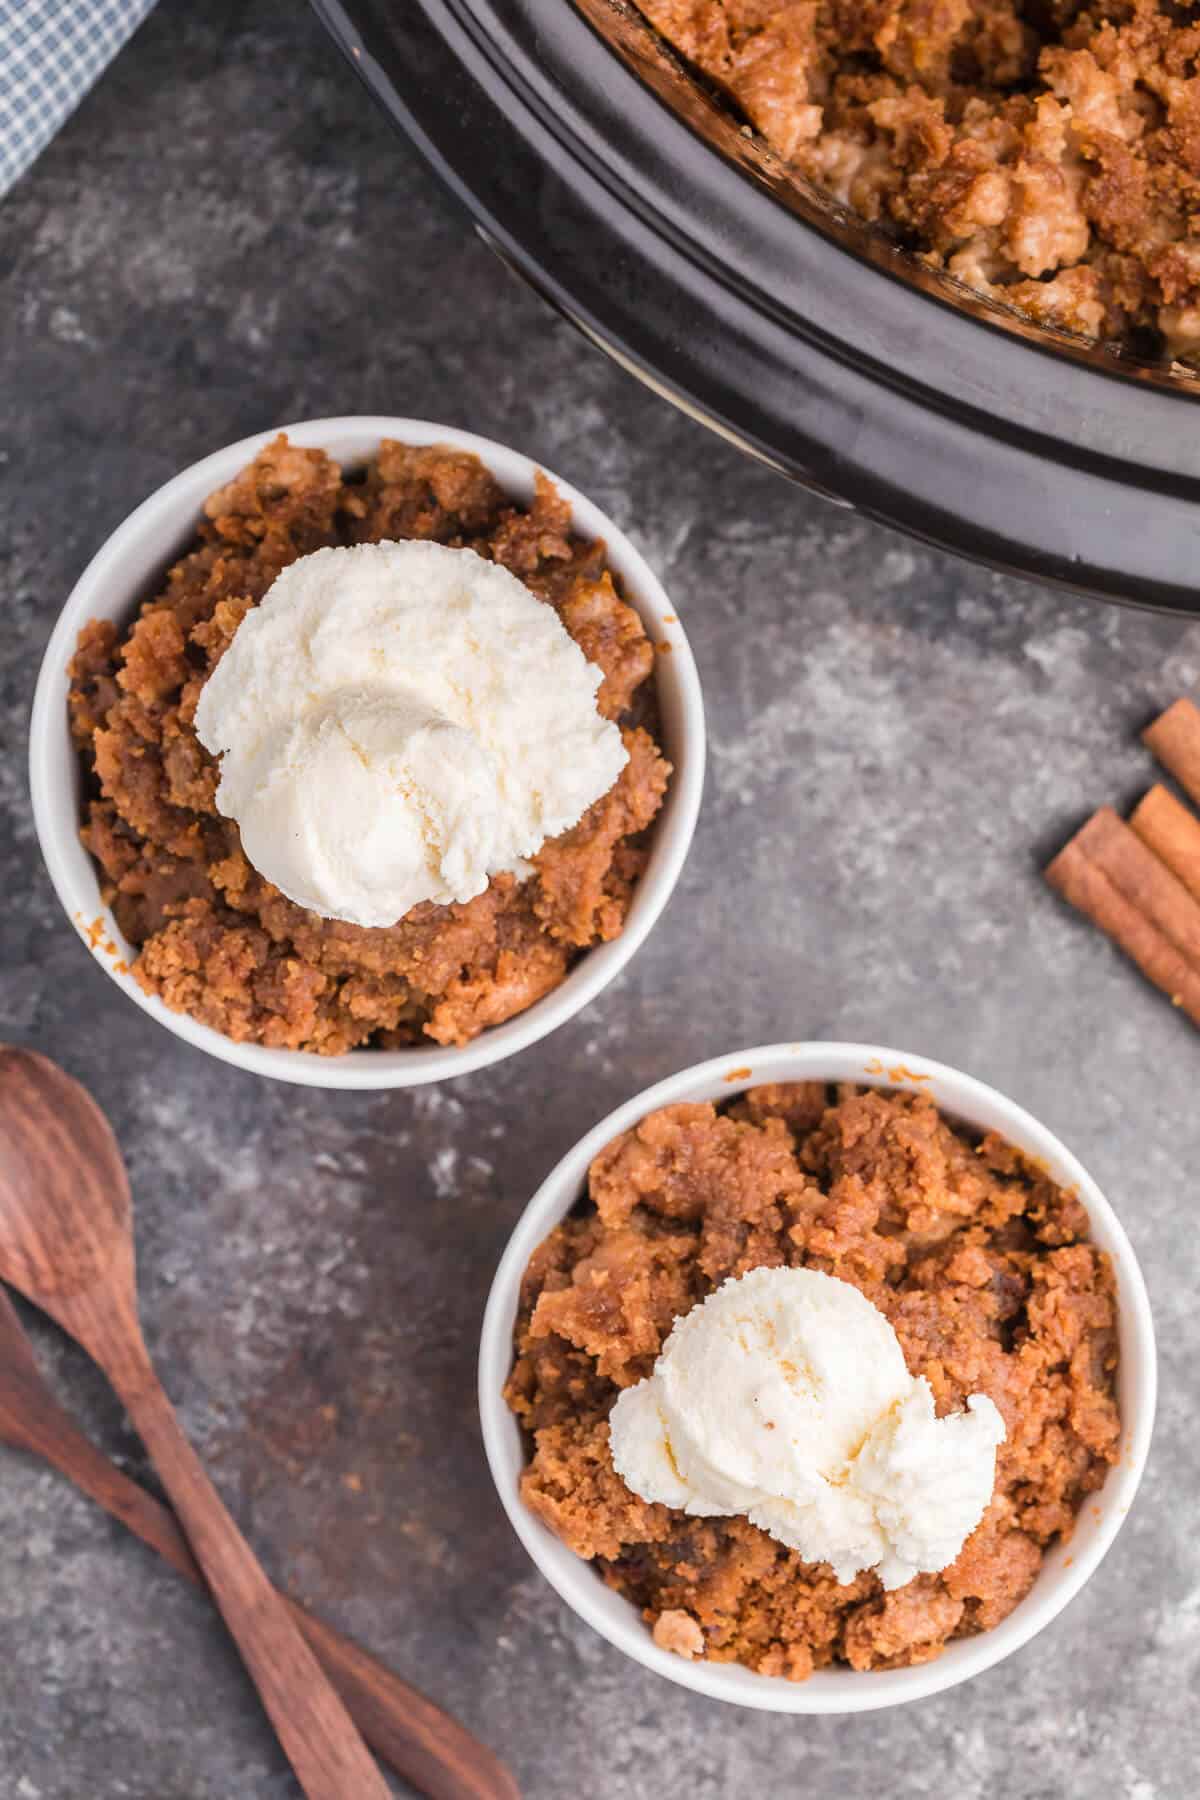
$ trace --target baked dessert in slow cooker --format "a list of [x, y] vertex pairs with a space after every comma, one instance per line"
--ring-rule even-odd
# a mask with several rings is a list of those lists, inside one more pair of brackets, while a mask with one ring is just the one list
[[866, 218], [880, 223], [933, 266], [1049, 325], [1184, 360], [1200, 351], [1200, 27], [1192, 8], [1151, 0], [1118, 0], [1091, 5], [1075, 0], [722, 0], [638, 0], [639, 9], [670, 44], [728, 96], [789, 166]]

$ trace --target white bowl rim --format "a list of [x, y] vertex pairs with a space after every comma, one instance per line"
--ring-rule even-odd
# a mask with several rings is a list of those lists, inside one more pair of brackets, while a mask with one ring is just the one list
[[[29, 771], [35, 828], [48, 873], [64, 910], [92, 955], [137, 1006], [183, 1041], [237, 1067], [290, 1083], [333, 1089], [388, 1089], [420, 1085], [470, 1073], [524, 1050], [564, 1024], [614, 980], [639, 949], [669, 901], [688, 854], [700, 806], [705, 766], [705, 729], [702, 694], [694, 658], [676, 609], [655, 573], [624, 531], [591, 500], [536, 459], [475, 433], [426, 420], [382, 415], [348, 415], [282, 424], [241, 439], [191, 464], [150, 494], [109, 536], [84, 569], [56, 621], [43, 656], [30, 720]], [[282, 431], [298, 446], [320, 448], [348, 464], [365, 459], [385, 436], [414, 445], [447, 444], [479, 455], [507, 492], [525, 499], [539, 470], [548, 475], [571, 507], [573, 527], [582, 535], [605, 538], [609, 561], [658, 646], [669, 647], [655, 659], [667, 750], [676, 769], [656, 828], [649, 861], [621, 936], [587, 952], [558, 987], [527, 1010], [462, 1047], [420, 1046], [397, 1051], [355, 1050], [338, 1057], [236, 1042], [145, 992], [126, 968], [135, 956], [101, 899], [94, 865], [78, 839], [79, 813], [73, 793], [63, 794], [66, 670], [83, 622], [106, 613], [101, 600], [116, 584], [145, 594], [163, 564], [143, 559], [135, 579], [128, 573], [131, 555], [144, 533], [169, 519], [178, 519], [178, 543], [185, 544], [207, 496], [232, 477]]]
[[[980, 1080], [916, 1053], [844, 1042], [798, 1042], [761, 1046], [720, 1056], [676, 1073], [623, 1103], [589, 1131], [550, 1172], [519, 1218], [493, 1279], [482, 1327], [479, 1361], [479, 1404], [485, 1453], [504, 1510], [531, 1559], [565, 1602], [607, 1640], [645, 1668], [708, 1697], [760, 1710], [799, 1715], [866, 1712], [931, 1696], [992, 1667], [1043, 1630], [1078, 1593], [1100, 1564], [1131, 1507], [1149, 1452], [1157, 1395], [1156, 1351], [1149, 1299], [1135, 1253], [1111, 1205], [1077, 1158], [1031, 1114]], [[530, 1256], [582, 1191], [588, 1165], [600, 1149], [658, 1107], [686, 1100], [726, 1100], [767, 1081], [843, 1081], [930, 1094], [946, 1113], [978, 1128], [996, 1129], [1041, 1163], [1060, 1184], [1076, 1190], [1090, 1213], [1092, 1240], [1109, 1253], [1118, 1284], [1119, 1396], [1122, 1414], [1121, 1454], [1098, 1493], [1084, 1503], [1071, 1544], [1052, 1548], [1030, 1593], [998, 1627], [974, 1637], [957, 1640], [934, 1662], [891, 1671], [819, 1670], [803, 1683], [760, 1675], [740, 1665], [686, 1660], [655, 1645], [638, 1612], [533, 1516], [520, 1500], [515, 1477], [525, 1460], [518, 1427], [501, 1394], [512, 1360], [512, 1333], [520, 1282]]]

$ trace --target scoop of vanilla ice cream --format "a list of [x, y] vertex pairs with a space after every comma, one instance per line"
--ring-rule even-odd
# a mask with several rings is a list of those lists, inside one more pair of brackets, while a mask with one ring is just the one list
[[1005, 1438], [1004, 1420], [987, 1395], [970, 1395], [965, 1411], [937, 1418], [930, 1383], [921, 1377], [875, 1426], [852, 1464], [853, 1487], [871, 1503], [888, 1552], [878, 1565], [884, 1587], [902, 1586], [918, 1572], [943, 1569], [954, 1560], [990, 1503], [994, 1484], [995, 1449]]
[[390, 923], [424, 899], [468, 899], [481, 890], [480, 871], [502, 867], [506, 847], [497, 826], [503, 817], [496, 760], [476, 737], [413, 697], [356, 695], [347, 691], [326, 711], [306, 714], [245, 759], [226, 758], [219, 805], [241, 821], [242, 843], [250, 862], [301, 906], [364, 923]]
[[760, 1269], [725, 1284], [676, 1323], [655, 1372], [660, 1407], [668, 1423], [671, 1455], [686, 1483], [728, 1511], [747, 1511], [766, 1495], [787, 1496], [816, 1489], [822, 1472], [848, 1463], [879, 1416], [909, 1381], [902, 1353], [891, 1326], [859, 1290], [844, 1282], [804, 1269]]
[[706, 1517], [740, 1513], [812, 1562], [829, 1562], [842, 1583], [873, 1567], [888, 1588], [948, 1565], [981, 1518], [992, 1494], [996, 1445], [1004, 1439], [1004, 1424], [990, 1398], [973, 1396], [969, 1412], [937, 1420], [928, 1383], [911, 1379], [895, 1332], [881, 1312], [853, 1285], [811, 1269], [760, 1269], [728, 1282], [676, 1322], [650, 1377], [619, 1395], [609, 1419], [615, 1469], [639, 1496]]
[[615, 781], [628, 758], [618, 728], [596, 710], [602, 672], [588, 662], [555, 613], [510, 572], [470, 551], [420, 541], [322, 549], [285, 567], [259, 606], [248, 613], [202, 690], [194, 718], [198, 737], [222, 761], [217, 808], [237, 820], [247, 856], [256, 869], [296, 903], [325, 916], [368, 926], [391, 926], [418, 902], [465, 902], [483, 891], [493, 873], [521, 868], [548, 838], [570, 828]]

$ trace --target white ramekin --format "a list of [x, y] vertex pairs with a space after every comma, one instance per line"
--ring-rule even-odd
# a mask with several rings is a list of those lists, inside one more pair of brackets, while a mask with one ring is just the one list
[[[1131, 1507], [1146, 1462], [1156, 1404], [1156, 1359], [1152, 1321], [1143, 1278], [1123, 1228], [1093, 1179], [1054, 1135], [1021, 1108], [981, 1082], [948, 1067], [886, 1048], [838, 1043], [798, 1043], [748, 1049], [685, 1070], [636, 1096], [599, 1123], [551, 1172], [519, 1220], [494, 1279], [483, 1324], [479, 1369], [479, 1398], [486, 1454], [503, 1506], [526, 1551], [562, 1598], [611, 1643], [650, 1670], [710, 1697], [764, 1710], [796, 1714], [858, 1713], [917, 1699], [958, 1684], [1002, 1660], [1050, 1623], [1095, 1571]], [[501, 1394], [512, 1363], [512, 1337], [521, 1279], [532, 1253], [581, 1195], [591, 1160], [599, 1150], [654, 1109], [670, 1103], [725, 1100], [758, 1083], [817, 1079], [925, 1092], [948, 1114], [975, 1129], [997, 1131], [1044, 1167], [1056, 1182], [1077, 1192], [1089, 1211], [1093, 1240], [1111, 1256], [1118, 1287], [1120, 1352], [1119, 1397], [1123, 1426], [1119, 1457], [1099, 1492], [1084, 1502], [1071, 1543], [1051, 1550], [1031, 1592], [998, 1628], [954, 1643], [933, 1663], [891, 1671], [821, 1670], [799, 1685], [733, 1664], [688, 1661], [655, 1645], [638, 1611], [540, 1523], [521, 1501], [518, 1482], [525, 1460], [521, 1433]]]
[[80, 843], [81, 777], [67, 722], [68, 668], [81, 627], [93, 618], [128, 621], [194, 536], [208, 495], [239, 472], [282, 429], [297, 445], [322, 448], [346, 467], [367, 461], [385, 436], [413, 445], [444, 443], [478, 454], [513, 499], [530, 502], [539, 464], [514, 450], [466, 432], [421, 420], [367, 416], [315, 420], [275, 427], [216, 452], [182, 472], [143, 502], [110, 537], [83, 572], [57, 621], [42, 662], [31, 719], [30, 772], [35, 825], [47, 868], [64, 909], [92, 953], [132, 1001], [177, 1036], [215, 1056], [261, 1075], [324, 1088], [379, 1089], [426, 1084], [493, 1064], [533, 1044], [569, 1019], [611, 982], [637, 951], [666, 905], [685, 861], [700, 805], [705, 755], [703, 704], [694, 659], [672, 604], [644, 558], [611, 519], [565, 481], [553, 476], [579, 535], [605, 539], [609, 562], [659, 650], [655, 665], [665, 750], [675, 770], [655, 828], [650, 857], [620, 938], [587, 952], [560, 986], [525, 1012], [460, 1048], [429, 1045], [394, 1051], [358, 1050], [336, 1058], [235, 1042], [146, 993], [127, 970], [135, 955], [101, 900], [95, 864]]

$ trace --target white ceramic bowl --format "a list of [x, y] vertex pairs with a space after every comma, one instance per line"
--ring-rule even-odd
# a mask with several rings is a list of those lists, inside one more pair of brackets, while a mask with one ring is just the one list
[[[1048, 1625], [1091, 1577], [1127, 1515], [1143, 1471], [1150, 1443], [1156, 1400], [1156, 1356], [1146, 1289], [1130, 1243], [1108, 1202], [1082, 1166], [1048, 1129], [993, 1089], [951, 1068], [885, 1048], [835, 1043], [803, 1043], [746, 1050], [685, 1070], [633, 1098], [596, 1126], [552, 1171], [519, 1220], [494, 1279], [483, 1324], [479, 1371], [479, 1398], [486, 1454], [502, 1503], [526, 1550], [562, 1598], [606, 1639], [645, 1667], [706, 1696], [764, 1710], [796, 1714], [861, 1712], [922, 1698], [964, 1681], [1000, 1661]], [[501, 1394], [512, 1363], [512, 1337], [521, 1279], [532, 1253], [583, 1192], [589, 1163], [600, 1149], [656, 1108], [676, 1102], [723, 1101], [758, 1083], [817, 1079], [925, 1092], [948, 1114], [973, 1128], [996, 1131], [1041, 1163], [1057, 1183], [1076, 1190], [1089, 1211], [1093, 1239], [1112, 1259], [1118, 1286], [1120, 1352], [1119, 1397], [1123, 1426], [1120, 1454], [1100, 1491], [1084, 1503], [1070, 1544], [1050, 1551], [1031, 1593], [996, 1629], [953, 1643], [931, 1664], [890, 1671], [820, 1670], [804, 1683], [763, 1676], [737, 1664], [689, 1662], [656, 1646], [638, 1611], [542, 1525], [521, 1502], [518, 1483], [526, 1459], [520, 1431]]]
[[377, 1089], [418, 1085], [477, 1070], [526, 1048], [568, 1020], [613, 980], [642, 944], [672, 894], [690, 845], [701, 798], [705, 755], [704, 711], [695, 663], [674, 608], [645, 559], [609, 517], [567, 483], [554, 476], [580, 535], [605, 539], [609, 562], [656, 645], [666, 646], [655, 662], [664, 746], [675, 772], [654, 832], [651, 854], [620, 938], [587, 952], [560, 986], [525, 1012], [460, 1048], [424, 1045], [396, 1051], [357, 1050], [337, 1058], [235, 1042], [145, 993], [127, 970], [136, 955], [101, 900], [95, 864], [80, 843], [81, 777], [67, 722], [68, 667], [81, 627], [93, 618], [127, 621], [194, 537], [207, 496], [245, 467], [282, 428], [297, 445], [322, 448], [346, 467], [363, 463], [386, 436], [413, 445], [444, 443], [478, 454], [512, 498], [528, 504], [539, 464], [507, 447], [462, 431], [420, 420], [369, 416], [314, 420], [275, 428], [231, 445], [196, 463], [151, 495], [109, 538], [82, 574], [56, 623], [40, 671], [31, 721], [30, 768], [34, 819], [42, 851], [60, 901], [88, 948], [133, 1002], [180, 1038], [245, 1070], [297, 1083], [328, 1088]]

